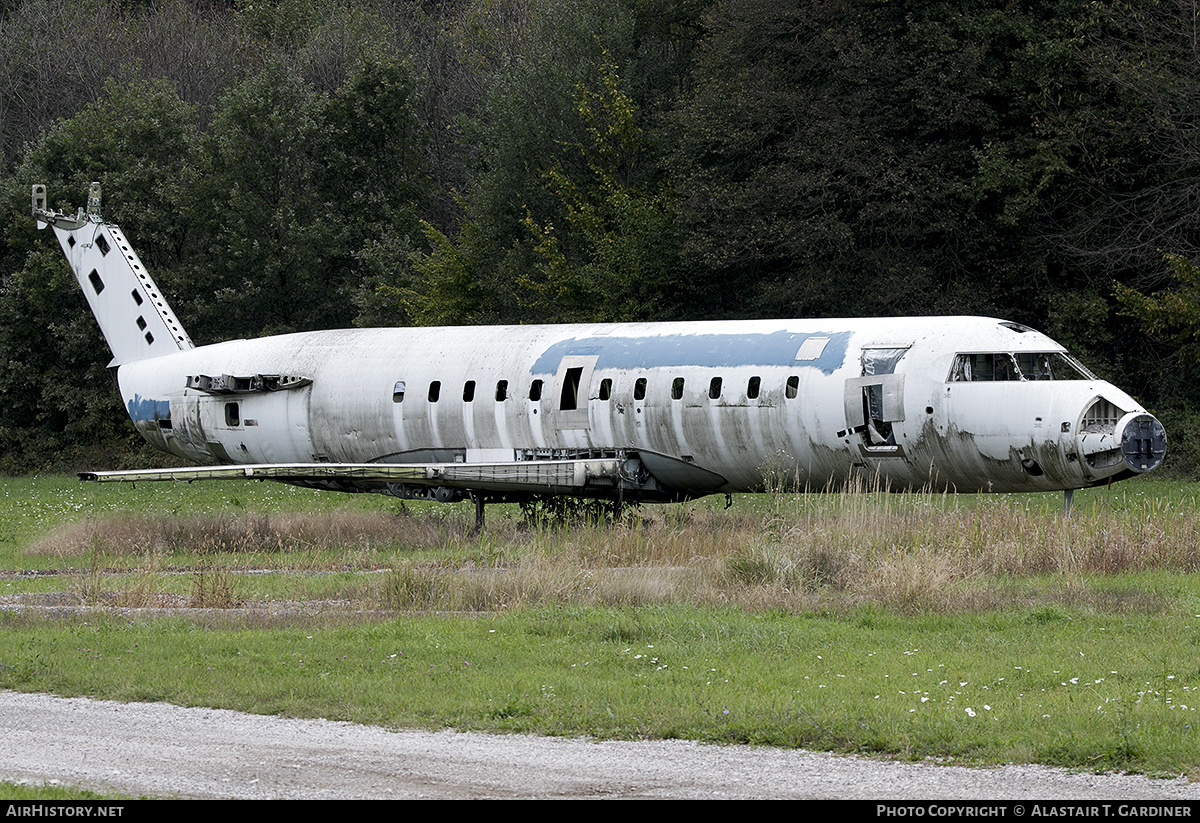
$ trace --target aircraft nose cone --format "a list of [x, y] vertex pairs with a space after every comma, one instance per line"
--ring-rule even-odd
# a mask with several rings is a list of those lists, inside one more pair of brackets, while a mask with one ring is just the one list
[[1120, 432], [1121, 451], [1127, 465], [1133, 470], [1140, 473], [1151, 471], [1160, 465], [1165, 455], [1166, 445], [1166, 436], [1164, 426], [1150, 414], [1142, 413], [1129, 416], [1122, 421]]

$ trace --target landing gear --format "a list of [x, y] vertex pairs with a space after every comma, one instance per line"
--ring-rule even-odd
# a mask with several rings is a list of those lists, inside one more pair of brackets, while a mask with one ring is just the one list
[[1074, 489], [1066, 489], [1064, 492], [1064, 515], [1069, 517], [1071, 513]]
[[482, 491], [474, 491], [469, 493], [475, 502], [476, 516], [475, 524], [470, 534], [477, 535], [482, 532], [485, 520], [485, 496]]

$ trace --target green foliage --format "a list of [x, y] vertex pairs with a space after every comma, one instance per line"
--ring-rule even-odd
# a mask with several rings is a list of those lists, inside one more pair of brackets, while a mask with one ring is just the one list
[[234, 5], [246, 28], [259, 38], [287, 50], [296, 50], [302, 47], [316, 29], [333, 14], [337, 11], [340, 4], [337, 0], [237, 0]]
[[1122, 284], [1116, 284], [1117, 297], [1124, 311], [1139, 320], [1150, 334], [1170, 339], [1180, 346], [1180, 358], [1200, 364], [1200, 267], [1186, 258], [1173, 254], [1165, 254], [1164, 259], [1174, 278], [1174, 286], [1148, 295]]
[[428, 223], [422, 223], [422, 229], [430, 250], [428, 254], [412, 254], [411, 265], [420, 285], [415, 289], [404, 289], [385, 283], [376, 288], [377, 299], [392, 301], [413, 324], [425, 326], [466, 324], [484, 322], [489, 319], [484, 307], [486, 302], [474, 262], [468, 260], [475, 231], [471, 223], [464, 226], [463, 240], [457, 248], [444, 234]]
[[198, 342], [281, 331], [349, 325], [354, 315], [353, 296], [365, 275], [359, 252], [382, 238], [405, 245], [429, 190], [411, 68], [373, 47], [364, 48], [342, 86], [331, 95], [320, 94], [282, 61], [273, 61], [259, 74], [235, 85], [221, 100], [206, 134], [198, 135], [199, 115], [165, 80], [147, 82], [132, 76], [108, 81], [99, 100], [44, 134], [27, 152], [16, 175], [4, 181], [4, 277], [0, 303], [0, 357], [12, 364], [0, 379], [0, 390], [23, 400], [0, 410], [0, 446], [8, 469], [28, 468], [77, 444], [125, 442], [131, 431], [105, 368], [110, 355], [55, 244], [36, 232], [28, 211], [30, 181], [47, 183], [54, 207], [74, 212], [94, 179], [104, 186], [103, 212], [123, 228]]
[[199, 319], [195, 333], [201, 341], [326, 326], [338, 318], [337, 308], [347, 297], [336, 280], [326, 284], [332, 227], [324, 219], [324, 195], [318, 180], [323, 171], [322, 101], [293, 70], [276, 61], [258, 75], [237, 85], [222, 101], [198, 161], [195, 207], [202, 210], [191, 218], [204, 227], [206, 239], [193, 265], [198, 294], [191, 312]]
[[1200, 469], [1200, 440], [1195, 433], [1199, 431], [1200, 417], [1195, 410], [1200, 399], [1200, 267], [1180, 255], [1168, 254], [1163, 257], [1172, 276], [1170, 286], [1148, 294], [1120, 283], [1114, 284], [1116, 299], [1121, 313], [1133, 319], [1150, 339], [1134, 354], [1143, 380], [1153, 384], [1153, 395], [1160, 404], [1156, 412], [1169, 434], [1170, 444], [1165, 470], [1178, 476], [1194, 476]]
[[[98, 100], [72, 118], [56, 123], [26, 155], [10, 183], [27, 196], [30, 182], [46, 182], [53, 206], [72, 213], [83, 202], [90, 182], [101, 181], [105, 194], [103, 209], [129, 236], [137, 238], [139, 256], [155, 269], [177, 262], [180, 247], [186, 244], [187, 227], [167, 217], [176, 215], [186, 194], [185, 181], [191, 171], [197, 113], [194, 107], [180, 99], [173, 85], [165, 80], [144, 81], [131, 76], [106, 81]], [[22, 202], [20, 222], [29, 223], [28, 210]]]
[[100, 99], [71, 120], [62, 121], [29, 151], [16, 177], [5, 181], [2, 222], [5, 237], [0, 312], [0, 392], [11, 401], [0, 407], [0, 465], [7, 470], [27, 470], [50, 458], [60, 459], [76, 446], [126, 441], [131, 432], [106, 367], [111, 355], [53, 238], [37, 232], [29, 213], [30, 181], [47, 183], [54, 206], [73, 208], [83, 202], [89, 181], [100, 180], [111, 195], [104, 207], [138, 242], [143, 259], [161, 264], [174, 261], [188, 228], [154, 218], [175, 213], [188, 167], [194, 109], [179, 100], [168, 83], [108, 82]]
[[1200, 72], [1193, 10], [1180, 3], [1132, 3], [1120, 1], [1088, 5], [1089, 25], [1079, 31], [1072, 54], [1086, 81], [1075, 94], [1044, 101], [1042, 124], [1054, 140], [1068, 145], [1074, 159], [1071, 177], [1057, 187], [1062, 208], [1047, 229], [1056, 243], [1069, 252], [1074, 263], [1099, 269], [1103, 288], [1114, 279], [1141, 289], [1153, 285], [1163, 252], [1200, 260], [1200, 226], [1195, 209], [1198, 145], [1191, 114], [1200, 102]]
[[525, 220], [535, 240], [535, 269], [520, 284], [543, 297], [548, 303], [538, 314], [555, 321], [619, 321], [655, 319], [669, 303], [669, 288], [677, 257], [669, 188], [653, 179], [647, 181], [644, 166], [651, 155], [644, 136], [636, 122], [634, 101], [624, 92], [614, 64], [607, 59], [601, 64], [596, 89], [580, 84], [575, 108], [585, 126], [585, 141], [575, 145], [583, 171], [572, 176], [561, 162], [544, 173], [546, 182], [565, 210], [566, 225], [558, 228], [551, 222], [540, 224], [529, 215]]
[[351, 325], [355, 313], [354, 296], [364, 275], [358, 253], [382, 237], [402, 242], [415, 229], [418, 206], [427, 188], [420, 148], [423, 134], [413, 111], [412, 74], [397, 62], [369, 54], [333, 96], [319, 95], [298, 73], [279, 61], [233, 89], [222, 102], [200, 156], [192, 221], [205, 227], [207, 238], [192, 264], [198, 294], [193, 309], [199, 320], [198, 337], [209, 339]]
[[[483, 108], [469, 126], [468, 136], [478, 144], [479, 160], [463, 202], [467, 213], [453, 242], [443, 232], [429, 233], [430, 251], [413, 259], [411, 287], [421, 308], [412, 313], [415, 318], [451, 318], [454, 322], [541, 321], [629, 316], [630, 302], [623, 293], [646, 272], [615, 269], [629, 260], [633, 248], [645, 244], [627, 232], [649, 230], [665, 221], [656, 191], [631, 192], [619, 166], [636, 160], [625, 135], [604, 130], [632, 127], [633, 114], [628, 96], [618, 97], [617, 67], [629, 58], [634, 36], [630, 11], [620, 2], [591, 4], [561, 3], [532, 12], [520, 44], [521, 59], [497, 64]], [[616, 112], [593, 109], [598, 104], [624, 106], [624, 123], [595, 121]], [[463, 280], [472, 280], [474, 298], [458, 299]], [[632, 192], [640, 214], [631, 214], [624, 199]], [[615, 238], [628, 247], [612, 256], [609, 244]], [[657, 221], [649, 227], [641, 223], [645, 217]], [[603, 155], [615, 149], [621, 157]]]
[[[704, 273], [702, 312], [766, 314], [886, 314], [996, 311], [1025, 318], [1043, 297], [1030, 286], [1045, 278], [1049, 263], [1044, 246], [1028, 240], [1050, 184], [1063, 165], [1060, 158], [1042, 151], [1029, 160], [1019, 142], [1034, 137], [1040, 88], [1052, 82], [1033, 67], [1048, 63], [1040, 55], [1072, 37], [1074, 20], [1052, 3], [1002, 9], [991, 3], [899, 5], [859, 0], [786, 4], [743, 0], [718, 6], [708, 19], [710, 33], [698, 53], [693, 93], [674, 114], [675, 168], [688, 259]], [[1003, 179], [1007, 196], [997, 203], [988, 197]]]

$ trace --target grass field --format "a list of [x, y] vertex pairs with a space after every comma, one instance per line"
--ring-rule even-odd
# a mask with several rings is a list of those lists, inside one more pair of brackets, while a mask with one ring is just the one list
[[1074, 514], [1064, 519], [1061, 496], [954, 496], [858, 493], [745, 496], [725, 511], [723, 499], [637, 510], [617, 524], [528, 524], [514, 507], [489, 508], [489, 529], [473, 537], [469, 507], [416, 506], [373, 496], [343, 496], [257, 483], [117, 486], [85, 485], [65, 477], [0, 482], [0, 596], [23, 609], [0, 613], [0, 687], [129, 700], [151, 700], [406, 727], [435, 727], [625, 738], [668, 737], [787, 746], [969, 763], [1036, 762], [1072, 767], [1200, 777], [1200, 745], [1194, 729], [1200, 685], [1200, 545], [1195, 486], [1142, 480], [1076, 494]]

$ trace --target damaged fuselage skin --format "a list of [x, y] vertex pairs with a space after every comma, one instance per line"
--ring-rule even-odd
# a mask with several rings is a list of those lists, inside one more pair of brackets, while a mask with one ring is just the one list
[[45, 210], [45, 188], [34, 187], [34, 213], [40, 224], [52, 226], [112, 348], [121, 392], [131, 419], [147, 442], [199, 465], [192, 469], [88, 474], [89, 479], [118, 480], [252, 476], [349, 491], [385, 491], [402, 497], [515, 499], [538, 493], [628, 500], [675, 500], [715, 493], [754, 492], [777, 486], [822, 490], [861, 480], [886, 488], [1008, 492], [1071, 490], [1145, 473], [1161, 464], [1166, 440], [1161, 424], [1125, 392], [1091, 374], [1049, 337], [1018, 324], [981, 317], [949, 317], [364, 329], [308, 332], [194, 347], [117, 228], [100, 219], [98, 186], [87, 210], [70, 217]]

